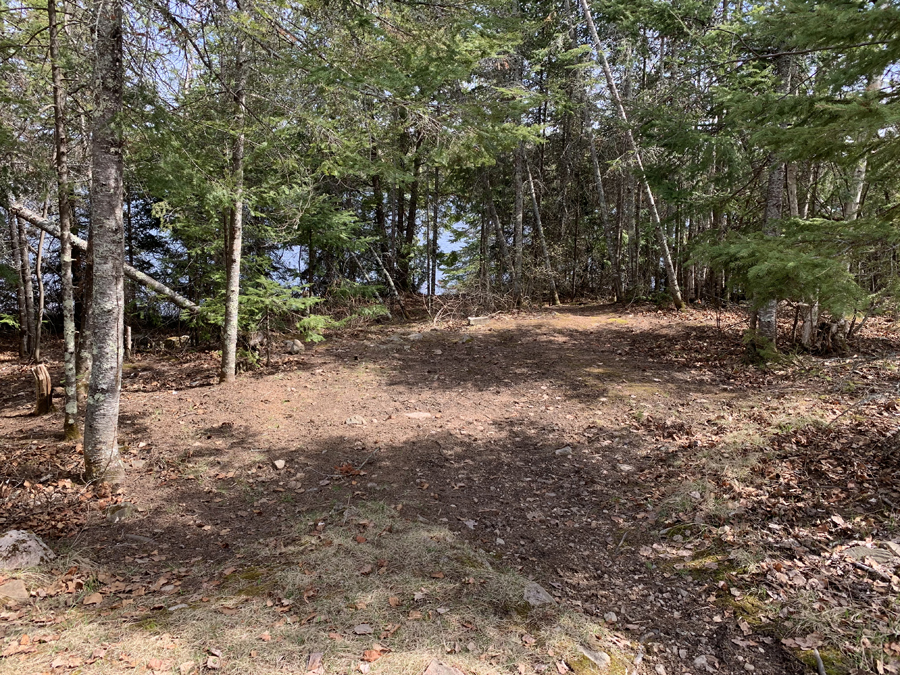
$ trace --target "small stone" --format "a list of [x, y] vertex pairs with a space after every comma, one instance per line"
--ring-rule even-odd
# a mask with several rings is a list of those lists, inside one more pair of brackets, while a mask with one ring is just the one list
[[283, 340], [284, 351], [290, 355], [294, 355], [299, 354], [305, 351], [305, 347], [303, 343], [297, 339], [292, 340]]
[[353, 630], [355, 634], [360, 635], [366, 635], [374, 633], [374, 629], [368, 624], [360, 624], [355, 626]]
[[843, 551], [844, 555], [857, 561], [862, 561], [866, 558], [870, 558], [880, 564], [897, 564], [899, 561], [892, 552], [883, 549], [871, 548], [864, 546], [854, 546]]
[[438, 349], [436, 349], [431, 352], [435, 355], [442, 355], [442, 350]]
[[663, 664], [656, 664], [655, 668], [655, 672], [659, 675], [667, 675], [666, 669], [665, 668]]
[[569, 446], [565, 446], [556, 450], [555, 451], [555, 455], [560, 456], [571, 456], [573, 452], [572, 448]]
[[129, 519], [135, 514], [136, 510], [135, 505], [124, 501], [123, 503], [113, 505], [107, 508], [106, 512], [107, 520], [112, 523], [118, 523]]
[[631, 465], [627, 464], [620, 464], [619, 463], [618, 468], [621, 472], [626, 473], [634, 471], [635, 467]]
[[616, 623], [618, 619], [617, 620], [617, 615], [613, 612], [608, 612], [604, 614], [604, 620], [608, 622], [609, 623]]
[[430, 663], [424, 671], [422, 675], [464, 675], [463, 672], [456, 668], [445, 664], [435, 659], [430, 662]]
[[0, 569], [18, 569], [36, 566], [48, 561], [53, 560], [56, 556], [39, 537], [30, 532], [22, 530], [10, 530], [0, 538]]
[[427, 412], [421, 411], [415, 411], [417, 412], [404, 413], [405, 416], [411, 419], [415, 419], [420, 420], [432, 418], [432, 414]]
[[693, 661], [693, 665], [697, 668], [707, 669], [708, 665], [708, 661], [706, 655], [701, 655], [696, 657]]
[[0, 599], [7, 599], [22, 603], [28, 601], [30, 595], [23, 581], [19, 580], [12, 580], [0, 585]]
[[132, 468], [136, 470], [143, 470], [146, 465], [146, 461], [142, 459], [132, 459], [131, 464]]
[[473, 326], [483, 325], [489, 322], [492, 319], [488, 316], [482, 316], [478, 317], [468, 317], [468, 325]]
[[188, 661], [179, 665], [178, 667], [180, 675], [188, 675], [195, 670], [196, 666], [195, 661]]
[[420, 333], [413, 333], [406, 336], [406, 339], [410, 341], [417, 341], [422, 339], [423, 335]]
[[182, 603], [170, 607], [169, 606], [168, 611], [173, 612], [178, 611], [178, 610], [187, 608], [190, 606], [187, 604]]
[[611, 658], [606, 652], [600, 652], [588, 649], [580, 645], [578, 649], [584, 656], [602, 670], [606, 670], [611, 664]]
[[543, 605], [556, 603], [556, 600], [543, 587], [532, 581], [524, 590], [523, 597], [526, 602], [533, 607], [539, 607]]
[[751, 663], [747, 662], [744, 665], [744, 669], [748, 671], [753, 671], [756, 669], [755, 668]]
[[273, 462], [274, 467], [279, 471], [284, 469], [286, 465], [286, 464], [285, 460], [279, 459]]
[[352, 426], [355, 425], [366, 425], [366, 419], [360, 416], [354, 416], [347, 419], [345, 423]]

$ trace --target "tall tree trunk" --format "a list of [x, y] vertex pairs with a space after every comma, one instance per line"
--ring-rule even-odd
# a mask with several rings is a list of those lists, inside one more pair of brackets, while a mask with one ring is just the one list
[[122, 142], [119, 117], [121, 113], [123, 84], [122, 25], [123, 17], [122, 0], [101, 0], [96, 7], [95, 77], [96, 81], [94, 118], [91, 142], [93, 174], [91, 193], [92, 228], [95, 256], [93, 276], [93, 300], [90, 317], [94, 341], [94, 355], [84, 427], [84, 453], [87, 480], [116, 484], [125, 472], [117, 445], [117, 428], [120, 398], [123, 350], [124, 276], [123, 180]]
[[678, 309], [684, 308], [684, 304], [671, 254], [652, 190], [646, 177], [640, 150], [637, 145], [630, 127], [625, 109], [615, 83], [612, 72], [602, 47], [590, 10], [587, 0], [579, 0], [584, 12], [588, 26], [611, 96], [624, 127], [626, 139], [634, 157], [642, 187], [647, 197], [651, 219], [657, 234], [661, 252], [669, 283], [669, 290], [674, 303]]
[[19, 324], [19, 358], [25, 358], [28, 353], [28, 320], [25, 299], [25, 288], [22, 270], [17, 221], [16, 217], [12, 210], [7, 209], [7, 221], [11, 245], [12, 260], [16, 269], [17, 293]]
[[[778, 222], [782, 217], [783, 211], [785, 176], [785, 163], [771, 154], [767, 186], [764, 229], [769, 236], [776, 236], [778, 228]], [[773, 348], [777, 348], [777, 311], [778, 303], [777, 299], [771, 299], [758, 306], [757, 333], [771, 342]], [[791, 56], [780, 56], [776, 62], [776, 69], [781, 80], [778, 89], [782, 94], [790, 93], [791, 81]]]
[[222, 362], [219, 378], [220, 382], [227, 383], [235, 381], [238, 325], [240, 281], [243, 223], [243, 178], [245, 135], [244, 127], [246, 98], [246, 76], [244, 60], [244, 47], [243, 36], [238, 41], [235, 67], [234, 114], [235, 137], [232, 152], [231, 176], [234, 193], [234, 201], [227, 230], [226, 245], [226, 283], [225, 316], [222, 344]]
[[71, 188], [68, 169], [68, 142], [65, 125], [66, 121], [66, 94], [59, 62], [58, 27], [56, 17], [56, 0], [48, 0], [48, 13], [51, 67], [54, 98], [54, 135], [56, 147], [56, 161], [60, 231], [60, 252], [64, 347], [64, 384], [65, 392], [64, 437], [69, 440], [80, 436], [77, 424], [76, 355], [74, 300], [72, 269], [72, 252], [71, 231], [72, 227]]
[[26, 227], [22, 219], [17, 216], [16, 220], [20, 259], [20, 264], [25, 296], [27, 347], [27, 355], [32, 359], [35, 345], [35, 317], [34, 292], [30, 254]]
[[604, 234], [614, 278], [616, 300], [620, 302], [624, 300], [624, 290], [621, 269], [621, 259], [604, 190], [598, 156], [595, 145], [593, 133], [588, 124], [586, 135], [590, 147], [594, 182], [597, 193], [601, 224]]
[[550, 285], [554, 305], [561, 305], [555, 281], [553, 268], [544, 235], [541, 218], [532, 175], [526, 159], [524, 161], [528, 184], [535, 220], [535, 224], [542, 251], [546, 271]]
[[432, 225], [433, 231], [431, 237], [430, 247], [432, 263], [431, 267], [430, 290], [430, 297], [436, 295], [436, 275], [438, 248], [439, 224], [439, 169], [435, 166], [434, 175], [434, 187], [433, 210]]
[[522, 144], [520, 143], [515, 153], [515, 169], [514, 224], [514, 263], [513, 274], [514, 278], [515, 300], [517, 306], [521, 304], [523, 288], [524, 235], [523, 230], [524, 204], [523, 174], [522, 167]]
[[514, 264], [511, 258], [505, 234], [497, 212], [492, 193], [489, 178], [486, 170], [483, 170], [482, 177], [484, 196], [489, 218], [494, 228], [495, 236], [501, 256], [501, 272], [505, 269], [515, 281], [515, 269]]
[[800, 209], [798, 199], [797, 172], [797, 165], [794, 161], [786, 165], [786, 182], [790, 218], [798, 218], [800, 215]]
[[43, 252], [46, 233], [41, 231], [38, 242], [35, 259], [35, 273], [38, 290], [37, 301], [35, 309], [34, 343], [33, 352], [33, 359], [38, 364], [42, 363], [42, 357], [41, 353], [42, 339], [43, 318], [45, 307], [45, 290], [43, 272]]

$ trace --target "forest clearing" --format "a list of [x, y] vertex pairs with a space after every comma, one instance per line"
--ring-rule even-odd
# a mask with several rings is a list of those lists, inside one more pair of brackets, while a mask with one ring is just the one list
[[900, 2], [842, 0], [0, 0], [0, 675], [139, 673], [486, 675], [900, 674], [900, 370]]
[[[271, 366], [239, 376], [239, 386], [216, 387], [216, 355], [188, 350], [137, 353], [124, 367], [120, 438], [127, 476], [118, 491], [82, 485], [80, 444], [59, 440], [62, 412], [34, 418], [31, 378], [7, 350], [2, 367], [1, 455], [5, 469], [0, 525], [31, 530], [52, 541], [60, 557], [36, 571], [6, 576], [23, 580], [31, 596], [0, 614], [1, 673], [77, 672], [386, 673], [815, 673], [814, 648], [829, 672], [894, 672], [898, 663], [898, 557], [897, 336], [887, 319], [869, 323], [854, 354], [839, 358], [792, 356], [765, 370], [746, 365], [741, 313], [698, 309], [678, 313], [643, 307], [570, 306], [495, 317], [482, 326], [426, 322], [348, 330], [299, 355], [279, 354]], [[533, 580], [554, 597], [534, 607], [524, 601], [523, 590]], [[56, 379], [61, 369], [56, 344], [48, 362]], [[594, 666], [586, 654], [610, 656], [609, 668]], [[425, 670], [433, 659], [460, 670]]]

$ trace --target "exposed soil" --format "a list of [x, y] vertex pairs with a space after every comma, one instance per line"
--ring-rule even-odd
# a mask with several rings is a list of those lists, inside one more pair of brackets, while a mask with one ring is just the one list
[[[835, 617], [831, 633], [808, 621], [796, 593], [813, 594], [821, 612], [860, 606], [871, 612], [869, 640], [880, 630], [878, 658], [887, 666], [898, 623], [894, 569], [866, 558], [840, 559], [842, 549], [898, 541], [894, 518], [900, 499], [896, 484], [897, 370], [889, 366], [900, 347], [887, 322], [871, 322], [853, 359], [797, 358], [765, 371], [743, 364], [742, 316], [694, 310], [676, 315], [646, 308], [571, 307], [496, 319], [484, 326], [409, 324], [340, 334], [298, 356], [279, 356], [273, 367], [242, 374], [234, 386], [214, 385], [217, 363], [212, 353], [139, 353], [125, 368], [120, 435], [129, 475], [119, 494], [105, 495], [78, 483], [80, 460], [75, 445], [60, 442], [61, 414], [33, 418], [30, 375], [7, 352], [1, 373], [0, 452], [4, 468], [0, 530], [27, 527], [109, 570], [141, 568], [152, 578], [168, 570], [188, 568], [180, 592], [198, 590], [213, 571], [235, 563], [250, 564], [252, 546], [288, 547], [310, 514], [375, 501], [384, 502], [412, 522], [443, 523], [474, 547], [547, 588], [562, 603], [606, 626], [633, 661], [628, 673], [811, 673], [811, 648], [818, 646], [832, 673], [862, 668], [875, 657], [859, 646], [861, 637]], [[103, 510], [122, 501], [138, 507], [124, 522], [112, 523]], [[0, 636], [16, 637], [31, 615], [8, 616]], [[50, 362], [55, 382], [61, 375], [60, 363]]]

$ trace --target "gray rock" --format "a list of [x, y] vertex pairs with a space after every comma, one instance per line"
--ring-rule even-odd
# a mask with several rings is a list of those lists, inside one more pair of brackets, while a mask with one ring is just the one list
[[608, 622], [609, 623], [616, 623], [618, 619], [616, 614], [613, 612], [608, 612], [604, 614], [604, 620]]
[[164, 344], [165, 349], [170, 350], [174, 350], [188, 346], [190, 342], [190, 335], [183, 335], [181, 336], [173, 336], [165, 339]]
[[113, 505], [107, 508], [106, 513], [107, 520], [112, 523], [122, 522], [133, 517], [136, 512], [136, 505], [126, 502], [119, 504]]
[[556, 600], [541, 586], [535, 582], [531, 582], [524, 590], [523, 597], [526, 602], [533, 607], [538, 607], [549, 604], [555, 604]]
[[479, 317], [468, 317], [468, 325], [473, 326], [483, 325], [488, 323], [492, 318], [488, 316], [481, 316]]
[[584, 656], [601, 670], [605, 670], [611, 666], [611, 658], [607, 653], [591, 650], [579, 645], [578, 649]]
[[19, 580], [12, 580], [8, 582], [0, 585], [0, 599], [7, 600], [13, 600], [20, 603], [28, 601], [30, 595], [23, 581]]
[[882, 549], [875, 548], [871, 548], [864, 546], [854, 546], [843, 551], [844, 555], [856, 561], [862, 561], [866, 558], [870, 558], [876, 562], [883, 565], [893, 565], [900, 564], [900, 558], [897, 558], [893, 552]]
[[18, 569], [36, 566], [48, 561], [53, 560], [56, 556], [39, 537], [30, 532], [19, 530], [10, 530], [0, 538], [0, 569]]
[[435, 659], [432, 660], [424, 671], [422, 675], [464, 675], [462, 671], [454, 667], [446, 665]]
[[404, 413], [405, 416], [411, 419], [415, 419], [420, 420], [432, 418], [432, 414], [427, 412], [421, 411], [414, 412]]
[[406, 336], [405, 336], [407, 340], [412, 341], [417, 341], [422, 339], [423, 335], [420, 333], [412, 333]]
[[285, 352], [289, 354], [294, 355], [299, 354], [305, 351], [305, 346], [301, 340], [297, 339], [291, 340], [284, 340], [283, 344]]
[[570, 456], [574, 453], [570, 446], [566, 446], [555, 450], [555, 455], [560, 456]]
[[366, 422], [364, 418], [360, 416], [354, 416], [347, 419], [345, 423], [348, 425], [366, 425]]
[[273, 462], [275, 469], [279, 470], [279, 471], [284, 469], [286, 465], [286, 464], [285, 460], [279, 459]]

